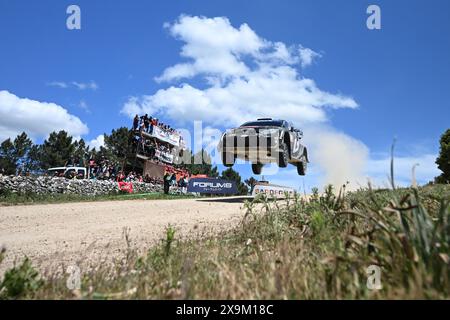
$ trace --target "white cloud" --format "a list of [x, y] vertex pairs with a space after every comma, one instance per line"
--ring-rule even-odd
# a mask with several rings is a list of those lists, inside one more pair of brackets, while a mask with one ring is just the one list
[[91, 148], [96, 148], [97, 151], [98, 149], [99, 151], [100, 147], [104, 146], [104, 135], [98, 135], [95, 139], [91, 140], [88, 144]]
[[71, 114], [64, 108], [54, 103], [42, 102], [25, 98], [20, 98], [9, 92], [4, 90], [0, 92], [0, 141], [9, 137], [13, 138], [18, 134], [23, 131], [27, 132], [32, 138], [45, 138], [50, 132], [54, 131], [65, 130], [73, 136], [77, 138], [84, 134], [88, 133], [88, 127], [77, 117]]
[[56, 81], [52, 82], [47, 83], [48, 86], [52, 86], [56, 87], [63, 88], [63, 89], [68, 88], [68, 84], [64, 82]]
[[96, 82], [92, 81], [86, 83], [73, 81], [72, 84], [80, 90], [84, 90], [89, 89], [94, 91], [98, 89], [98, 86]]
[[82, 99], [78, 105], [78, 107], [85, 111], [86, 113], [90, 114], [91, 112], [91, 111], [87, 103], [83, 100]]
[[299, 50], [300, 57], [301, 59], [301, 63], [302, 67], [306, 67], [312, 64], [315, 58], [320, 58], [322, 55], [312, 50], [312, 49], [300, 47]]
[[164, 24], [173, 37], [185, 43], [181, 50], [180, 55], [188, 61], [167, 68], [160, 77], [155, 78], [159, 82], [176, 80], [193, 77], [200, 74], [209, 75], [220, 78], [222, 80], [241, 76], [246, 77], [251, 73], [252, 67], [246, 63], [245, 59], [252, 59], [254, 63], [275, 65], [282, 64], [292, 65], [299, 64], [306, 66], [310, 65], [314, 58], [321, 57], [318, 53], [301, 45], [288, 47], [283, 42], [272, 42], [259, 36], [245, 23], [237, 28], [233, 27], [227, 17], [219, 17], [211, 18], [183, 15], [174, 24]]
[[74, 87], [80, 90], [87, 90], [87, 89], [95, 91], [98, 89], [98, 85], [95, 81], [85, 82], [79, 82], [73, 81], [69, 83], [68, 82], [58, 81], [55, 81], [47, 83], [48, 86], [58, 87], [59, 88], [66, 89], [70, 87]]
[[184, 78], [189, 78], [202, 73], [210, 74], [226, 78], [226, 77], [246, 74], [249, 70], [245, 63], [238, 57], [241, 55], [251, 54], [255, 55], [264, 45], [264, 41], [260, 38], [249, 28], [247, 24], [243, 24], [238, 29], [232, 26], [227, 18], [220, 17], [209, 19], [202, 17], [181, 16], [174, 24], [166, 24], [165, 26], [173, 37], [185, 42], [180, 54], [183, 57], [194, 61], [177, 64], [166, 69], [162, 76], [158, 77], [156, 81], [169, 81]]
[[170, 81], [199, 76], [209, 84], [206, 88], [198, 88], [186, 83], [160, 90], [152, 96], [130, 97], [123, 107], [121, 112], [131, 117], [138, 113], [157, 114], [170, 117], [180, 125], [195, 120], [202, 120], [216, 126], [235, 126], [247, 120], [263, 116], [269, 116], [289, 119], [300, 125], [327, 121], [326, 108], [354, 108], [358, 106], [353, 98], [339, 94], [334, 94], [321, 90], [312, 79], [302, 77], [295, 66], [300, 64], [309, 65], [318, 54], [300, 45], [289, 47], [280, 42], [272, 42], [257, 35], [246, 23], [237, 28], [233, 27], [228, 19], [223, 17], [213, 18], [182, 16], [174, 23], [166, 25], [171, 35], [184, 43], [180, 55], [188, 60], [167, 68], [157, 81]]

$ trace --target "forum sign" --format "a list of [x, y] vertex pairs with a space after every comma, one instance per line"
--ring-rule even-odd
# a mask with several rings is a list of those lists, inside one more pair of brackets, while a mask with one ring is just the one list
[[237, 187], [234, 181], [220, 179], [208, 178], [192, 178], [189, 182], [187, 191], [192, 193], [215, 194], [222, 194], [233, 195], [238, 193]]

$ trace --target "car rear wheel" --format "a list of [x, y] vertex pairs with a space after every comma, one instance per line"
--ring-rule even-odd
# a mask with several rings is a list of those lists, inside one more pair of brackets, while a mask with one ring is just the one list
[[306, 161], [302, 161], [302, 162], [297, 163], [297, 171], [300, 176], [304, 176], [306, 173], [307, 166], [307, 162]]
[[279, 159], [278, 163], [279, 167], [284, 168], [288, 166], [289, 157], [289, 153], [287, 144], [285, 142], [281, 142], [280, 145]]
[[263, 165], [258, 163], [253, 163], [252, 166], [252, 170], [255, 175], [260, 175], [262, 171]]
[[236, 157], [235, 155], [231, 153], [223, 152], [222, 155], [222, 161], [224, 166], [227, 167], [232, 167], [234, 165]]

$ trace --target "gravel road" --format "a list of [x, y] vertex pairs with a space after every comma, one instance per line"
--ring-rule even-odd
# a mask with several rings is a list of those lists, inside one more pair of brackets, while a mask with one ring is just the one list
[[123, 230], [127, 229], [133, 247], [142, 251], [153, 245], [164, 236], [164, 230], [170, 224], [176, 228], [178, 237], [184, 237], [203, 232], [214, 232], [235, 226], [242, 218], [244, 213], [242, 199], [236, 198], [228, 199], [209, 199], [151, 200], [108, 201], [20, 206], [0, 207], [0, 245], [6, 248], [6, 258], [0, 266], [0, 275], [16, 261], [21, 262], [24, 256], [28, 256], [41, 272], [52, 272], [57, 268], [74, 264], [99, 263], [123, 255], [126, 245]]

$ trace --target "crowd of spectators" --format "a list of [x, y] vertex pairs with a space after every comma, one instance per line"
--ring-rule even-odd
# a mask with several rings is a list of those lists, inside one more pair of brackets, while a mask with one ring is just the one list
[[169, 125], [162, 122], [157, 118], [155, 118], [146, 114], [142, 116], [139, 116], [136, 114], [133, 120], [133, 129], [134, 131], [138, 131], [138, 130], [142, 132], [153, 133], [153, 129], [154, 127], [158, 127], [167, 133], [172, 134], [178, 133], [177, 132], [177, 131]]
[[[166, 167], [166, 168], [163, 179], [164, 187], [164, 193], [167, 194], [169, 193], [170, 187], [174, 187], [180, 189], [182, 193], [186, 193], [189, 179], [189, 175], [188, 175], [187, 171], [177, 169], [173, 167]], [[178, 175], [178, 181], [177, 178], [177, 173]]]
[[[146, 157], [151, 161], [158, 164], [173, 163], [174, 159], [181, 154], [182, 147], [178, 147], [184, 145], [182, 136], [174, 129], [168, 125], [161, 122], [156, 118], [146, 115], [140, 117], [136, 115], [133, 121], [133, 129], [136, 133], [136, 137], [134, 142], [137, 153]], [[156, 126], [168, 134], [172, 134], [179, 138], [179, 146], [175, 146], [164, 139], [158, 138], [158, 134], [151, 137], [143, 134], [146, 133], [152, 134], [154, 126]], [[177, 150], [180, 150], [179, 154], [177, 154]], [[174, 136], [172, 136], [173, 141]]]
[[103, 156], [97, 163], [92, 157], [89, 161], [89, 179], [107, 180], [111, 180], [119, 182], [142, 182], [162, 185], [169, 174], [170, 178], [170, 186], [179, 187], [183, 190], [187, 187], [188, 178], [189, 174], [186, 170], [178, 169], [173, 166], [165, 165], [165, 174], [164, 178], [154, 177], [147, 175], [143, 176], [135, 171], [130, 171], [126, 174], [117, 163], [110, 161]]
[[96, 180], [115, 180], [121, 171], [121, 167], [117, 162], [113, 162], [109, 160], [102, 156], [98, 162], [93, 157], [89, 161], [89, 178]]
[[138, 152], [138, 153], [143, 155], [151, 159], [151, 160], [158, 161], [161, 159], [156, 156], [156, 151], [158, 150], [163, 153], [167, 154], [171, 154], [173, 153], [173, 149], [174, 147], [167, 143], [159, 142], [155, 139], [147, 139], [140, 135], [137, 142]]

